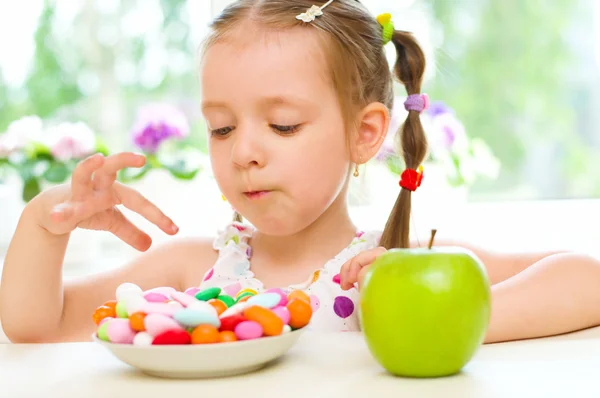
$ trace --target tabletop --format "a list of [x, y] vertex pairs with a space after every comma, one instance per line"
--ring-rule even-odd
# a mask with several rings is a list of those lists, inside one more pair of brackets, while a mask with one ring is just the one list
[[386, 373], [372, 357], [361, 333], [323, 333], [305, 332], [294, 347], [281, 359], [257, 372], [235, 377], [200, 380], [171, 380], [147, 376], [121, 362], [103, 347], [95, 343], [27, 344], [0, 344], [0, 396], [10, 398], [33, 397], [89, 398], [98, 397], [175, 397], [196, 395], [200, 397], [283, 397], [396, 397], [442, 397], [447, 398], [490, 397], [600, 397], [600, 327], [563, 336], [482, 346], [461, 373], [450, 377], [431, 379], [415, 379], [395, 377]]

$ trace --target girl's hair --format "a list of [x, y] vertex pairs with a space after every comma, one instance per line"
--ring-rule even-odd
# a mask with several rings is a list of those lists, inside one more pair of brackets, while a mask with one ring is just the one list
[[[382, 26], [378, 22], [358, 0], [335, 0], [323, 10], [323, 15], [308, 23], [298, 20], [296, 16], [307, 11], [317, 0], [238, 0], [227, 7], [211, 24], [211, 32], [206, 41], [204, 49], [227, 37], [244, 22], [251, 21], [268, 29], [281, 30], [296, 27], [315, 30], [321, 40], [329, 71], [329, 77], [337, 95], [346, 123], [354, 120], [357, 111], [372, 102], [381, 102], [391, 111], [394, 99], [393, 76], [385, 55]], [[393, 69], [395, 77], [404, 85], [408, 94], [420, 93], [422, 79], [425, 69], [425, 55], [411, 33], [395, 30], [391, 40], [396, 49], [397, 59]], [[409, 247], [409, 234], [411, 203], [411, 191], [402, 188], [385, 226], [380, 243], [385, 249]], [[398, 152], [402, 152], [406, 168], [415, 169], [423, 162], [427, 152], [427, 143], [418, 112], [410, 110], [405, 122], [398, 132], [400, 145]]]

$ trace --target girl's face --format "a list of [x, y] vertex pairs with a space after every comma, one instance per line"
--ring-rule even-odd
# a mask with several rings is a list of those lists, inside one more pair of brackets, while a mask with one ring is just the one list
[[253, 26], [246, 26], [210, 47], [206, 52], [201, 76], [202, 94], [202, 110], [208, 125], [210, 154], [213, 171], [220, 189], [232, 206], [262, 232], [273, 235], [288, 235], [297, 233], [311, 224], [327, 211], [334, 202], [339, 206], [345, 207], [345, 187], [350, 166], [350, 157], [341, 109], [334, 90], [327, 76], [326, 62], [317, 36], [304, 29], [294, 29], [283, 32], [265, 31]]

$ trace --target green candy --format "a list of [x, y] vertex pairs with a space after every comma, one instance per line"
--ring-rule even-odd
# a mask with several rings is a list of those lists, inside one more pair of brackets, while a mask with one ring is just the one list
[[235, 305], [235, 299], [228, 295], [220, 295], [216, 298], [219, 300], [220, 300], [225, 303], [227, 307], [231, 307], [234, 303]]
[[236, 302], [238, 302], [245, 297], [250, 296], [254, 296], [254, 294], [250, 292], [246, 292], [242, 294], [237, 298]]
[[118, 318], [128, 318], [128, 314], [125, 308], [125, 304], [122, 302], [118, 302], [115, 309], [116, 309], [116, 314]]
[[99, 339], [104, 341], [108, 342], [110, 341], [108, 336], [107, 333], [108, 324], [110, 321], [109, 319], [101, 324], [97, 331], [97, 335]]
[[195, 298], [202, 301], [207, 301], [214, 298], [217, 298], [221, 292], [221, 288], [217, 287], [212, 287], [214, 288], [208, 288], [199, 292], [195, 295]]

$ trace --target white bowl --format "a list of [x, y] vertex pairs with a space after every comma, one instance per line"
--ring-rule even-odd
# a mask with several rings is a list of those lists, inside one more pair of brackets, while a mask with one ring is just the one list
[[92, 338], [96, 342], [105, 347], [116, 357], [123, 362], [151, 376], [170, 378], [209, 378], [233, 376], [251, 372], [259, 369], [282, 356], [296, 343], [304, 328], [272, 337], [264, 337], [251, 340], [199, 345], [168, 345], [136, 346], [129, 344], [118, 344], [102, 341], [94, 334]]

